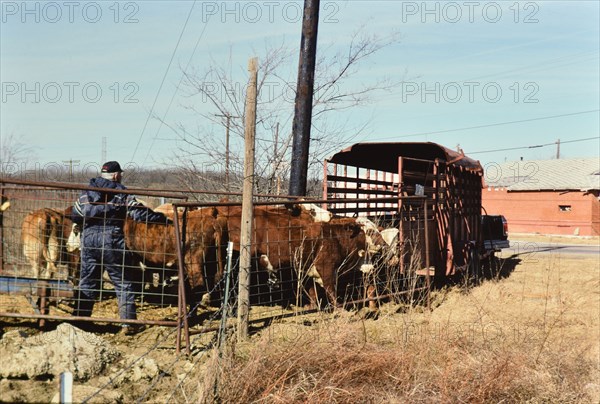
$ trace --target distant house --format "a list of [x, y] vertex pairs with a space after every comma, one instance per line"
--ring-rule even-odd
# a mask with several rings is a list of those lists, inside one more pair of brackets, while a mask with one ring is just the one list
[[482, 206], [487, 214], [503, 214], [507, 219], [510, 232], [567, 235], [600, 236], [600, 158], [578, 158], [576, 159], [564, 159], [491, 163], [485, 166], [484, 188], [482, 194]]

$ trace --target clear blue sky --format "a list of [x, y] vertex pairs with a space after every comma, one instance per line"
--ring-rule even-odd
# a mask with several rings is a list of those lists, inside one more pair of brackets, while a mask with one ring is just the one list
[[[355, 141], [434, 141], [454, 149], [459, 144], [466, 153], [484, 164], [508, 160], [553, 158], [556, 146], [487, 152], [493, 150], [552, 144], [561, 139], [561, 157], [594, 157], [600, 155], [599, 1], [477, 1], [473, 2], [349, 1], [321, 1], [318, 52], [334, 52], [347, 46], [351, 33], [364, 26], [364, 32], [384, 35], [397, 31], [403, 39], [370, 59], [353, 79], [358, 83], [385, 76], [405, 77], [405, 82], [391, 93], [380, 96], [373, 104], [338, 114], [353, 123], [370, 122], [366, 132]], [[172, 155], [176, 143], [174, 133], [148, 117], [151, 109], [161, 117], [176, 94], [165, 121], [195, 123], [198, 118], [182, 107], [187, 98], [175, 89], [191, 56], [191, 67], [200, 72], [213, 63], [224, 65], [230, 60], [243, 77], [248, 58], [261, 53], [267, 43], [299, 47], [302, 2], [280, 1], [155, 1], [37, 2], [3, 1], [0, 36], [1, 136], [13, 134], [34, 147], [32, 164], [77, 159], [83, 164], [100, 162], [102, 139], [106, 138], [108, 159], [153, 166]], [[189, 14], [191, 19], [182, 35], [182, 29]]]

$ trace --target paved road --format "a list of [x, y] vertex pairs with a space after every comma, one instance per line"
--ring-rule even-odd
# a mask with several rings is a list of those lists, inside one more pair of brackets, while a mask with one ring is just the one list
[[539, 253], [552, 254], [573, 254], [595, 256], [600, 255], [600, 245], [567, 244], [561, 243], [549, 243], [529, 241], [511, 240], [510, 241], [511, 248], [503, 250], [503, 255], [518, 254], [535, 254]]

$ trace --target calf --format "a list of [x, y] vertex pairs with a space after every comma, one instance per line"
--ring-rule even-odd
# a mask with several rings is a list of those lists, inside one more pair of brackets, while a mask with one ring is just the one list
[[[364, 292], [363, 297], [367, 298], [370, 310], [377, 310], [376, 299], [377, 285], [384, 281], [387, 276], [387, 271], [382, 271], [383, 268], [388, 269], [398, 265], [397, 229], [380, 230], [372, 221], [365, 217], [352, 218], [342, 217], [332, 217], [331, 224], [355, 223], [360, 226], [365, 236], [365, 242], [364, 249], [358, 249], [360, 261], [356, 263], [354, 272], [357, 276], [356, 269], [358, 269], [362, 275], [362, 284]], [[322, 264], [320, 271], [332, 271]], [[314, 296], [315, 290], [308, 290]], [[331, 293], [329, 293], [329, 300], [331, 300]], [[348, 251], [348, 246], [344, 248]], [[362, 237], [359, 242], [362, 243]], [[349, 262], [344, 264], [348, 266]], [[359, 283], [355, 281], [355, 285]]]
[[[367, 261], [369, 246], [363, 227], [352, 218], [337, 218], [328, 223], [319, 223], [312, 231], [318, 231], [316, 253], [310, 264], [307, 274], [311, 278], [324, 289], [327, 301], [332, 305], [337, 306], [339, 296], [351, 297], [353, 293], [346, 289], [356, 287], [359, 283], [366, 266], [372, 265]], [[317, 292], [314, 286], [308, 288], [311, 308], [318, 306]]]
[[54, 278], [57, 272], [59, 264], [66, 264], [69, 277], [75, 277], [79, 267], [79, 228], [70, 220], [72, 207], [62, 210], [44, 208], [30, 213], [24, 218], [21, 228], [21, 241], [24, 255], [31, 267], [34, 278]]

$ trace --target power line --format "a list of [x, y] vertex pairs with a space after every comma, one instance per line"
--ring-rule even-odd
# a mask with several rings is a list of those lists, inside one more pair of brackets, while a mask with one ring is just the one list
[[522, 66], [518, 68], [506, 70], [485, 75], [471, 78], [462, 81], [469, 81], [478, 80], [486, 78], [510, 75], [513, 73], [531, 70], [527, 73], [538, 72], [540, 67], [542, 70], [551, 69], [559, 67], [563, 67], [567, 64], [579, 63], [582, 62], [575, 59], [583, 57], [586, 58], [597, 58], [599, 51], [586, 51], [546, 60], [533, 64]]
[[581, 111], [572, 113], [555, 115], [521, 120], [500, 122], [491, 124], [481, 125], [469, 127], [458, 128], [438, 131], [424, 132], [407, 135], [400, 136], [396, 136], [382, 137], [378, 139], [403, 138], [421, 136], [435, 134], [446, 133], [465, 130], [479, 129], [482, 128], [499, 126], [512, 124], [529, 122], [556, 118], [570, 116], [585, 114], [600, 111], [600, 109], [595, 109], [593, 110]]
[[177, 50], [182, 38], [184, 32], [189, 21], [193, 10], [197, 0], [194, 0], [190, 9], [188, 15], [181, 32], [176, 45], [174, 49], [167, 67], [154, 100], [151, 108], [145, 122], [132, 156], [130, 161], [133, 161], [136, 153], [139, 147], [144, 134], [145, 130], [152, 115], [157, 101], [161, 91], [171, 65]]
[[[550, 143], [544, 144], [509, 148], [497, 149], [483, 151], [471, 152], [465, 154], [471, 155], [474, 154], [487, 153], [505, 151], [517, 150], [526, 149], [540, 148], [542, 147], [553, 146], [557, 144], [557, 142]], [[593, 140], [600, 140], [600, 137], [592, 137], [590, 138], [586, 138], [578, 139], [567, 141], [560, 141], [560, 144], [580, 142], [584, 141]]]
[[159, 125], [156, 132], [145, 158], [142, 164], [143, 166], [148, 159], [151, 151], [153, 147], [156, 140], [167, 140], [171, 141], [173, 139], [161, 139], [157, 137], [165, 121], [167, 115], [171, 107], [176, 95], [180, 88], [186, 75], [188, 69], [192, 61], [197, 49], [200, 42], [208, 25], [208, 21], [207, 21], [199, 35], [188, 61], [179, 81], [163, 115], [159, 122]]

